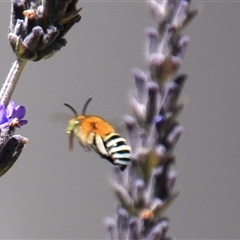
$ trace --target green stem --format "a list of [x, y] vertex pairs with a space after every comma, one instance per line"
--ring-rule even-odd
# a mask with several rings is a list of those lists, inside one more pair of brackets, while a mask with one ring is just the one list
[[11, 98], [17, 84], [21, 74], [27, 62], [26, 60], [17, 59], [13, 64], [7, 77], [4, 83], [0, 92], [0, 103], [5, 105], [6, 106], [7, 106]]

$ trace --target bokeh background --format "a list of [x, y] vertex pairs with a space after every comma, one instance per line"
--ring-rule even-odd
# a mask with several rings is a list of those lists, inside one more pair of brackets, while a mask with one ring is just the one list
[[[108, 237], [104, 224], [104, 217], [115, 215], [116, 200], [110, 185], [112, 167], [107, 161], [101, 160], [95, 153], [87, 153], [75, 142], [75, 152], [68, 151], [68, 139], [65, 133], [64, 114], [72, 114], [62, 103], [68, 102], [80, 110], [87, 98], [94, 97], [88, 112], [98, 114], [108, 119], [119, 119], [125, 114], [132, 113], [129, 104], [129, 96], [133, 87], [132, 68], [147, 69], [144, 53], [145, 49], [145, 27], [154, 26], [147, 3], [142, 1], [79, 1], [79, 6], [83, 6], [81, 22], [74, 26], [67, 36], [68, 44], [52, 58], [35, 63], [31, 62], [27, 64], [13, 97], [14, 101], [27, 107], [27, 117], [29, 124], [17, 132], [29, 138], [29, 142], [18, 160], [10, 171], [0, 179], [0, 238], [31, 239], [104, 239]], [[175, 151], [177, 158], [176, 168], [179, 173], [176, 189], [181, 189], [180, 195], [166, 213], [171, 219], [170, 235], [179, 239], [240, 239], [240, 73], [240, 1], [195, 1], [193, 6], [200, 8], [200, 13], [184, 32], [192, 38], [180, 71], [189, 74], [182, 97], [189, 100], [179, 120], [185, 129]], [[0, 43], [1, 50], [0, 59], [1, 65], [0, 78], [3, 83], [15, 58], [7, 41], [10, 7], [10, 1], [0, 1], [1, 28]], [[54, 117], [62, 114], [62, 119]]]

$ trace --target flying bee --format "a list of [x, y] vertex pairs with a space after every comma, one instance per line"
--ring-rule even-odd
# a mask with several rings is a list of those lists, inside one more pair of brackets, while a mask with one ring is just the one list
[[96, 152], [103, 158], [107, 160], [113, 164], [119, 166], [121, 170], [125, 169], [130, 161], [131, 153], [131, 146], [127, 145], [126, 140], [117, 133], [112, 125], [101, 117], [93, 115], [86, 115], [86, 109], [92, 98], [89, 98], [84, 105], [80, 116], [73, 107], [66, 103], [63, 104], [71, 109], [75, 116], [75, 117], [69, 120], [69, 122], [66, 133], [69, 134], [69, 149], [73, 151], [73, 142], [74, 134], [78, 139], [80, 144], [84, 149], [88, 151], [92, 149]]

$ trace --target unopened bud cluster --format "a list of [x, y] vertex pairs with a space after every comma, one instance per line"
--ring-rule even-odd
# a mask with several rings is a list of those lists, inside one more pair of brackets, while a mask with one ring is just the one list
[[49, 58], [66, 45], [66, 40], [64, 36], [75, 23], [81, 20], [79, 13], [82, 8], [76, 9], [77, 0], [44, 0], [40, 1], [34, 0], [12, 0], [11, 17], [8, 38], [14, 52], [18, 58], [28, 60], [37, 61], [43, 59]]

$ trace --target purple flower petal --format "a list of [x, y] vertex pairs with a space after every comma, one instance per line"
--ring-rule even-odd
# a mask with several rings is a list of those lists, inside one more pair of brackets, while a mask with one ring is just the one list
[[0, 129], [3, 129], [9, 126], [11, 124], [9, 122], [5, 122], [5, 123], [0, 124]]
[[19, 126], [22, 126], [27, 124], [28, 122], [28, 120], [19, 120]]
[[16, 117], [20, 119], [24, 118], [25, 114], [26, 114], [26, 110], [24, 106], [18, 105], [19, 106], [15, 107], [13, 113], [12, 118], [15, 118]]
[[16, 125], [12, 125], [15, 127], [20, 127], [27, 124], [28, 121], [24, 119], [23, 119], [26, 113], [26, 110], [24, 106], [18, 105], [16, 106], [14, 102], [12, 100], [7, 107], [7, 109], [4, 105], [0, 104], [0, 129], [6, 128], [7, 127], [11, 124], [15, 124], [15, 120], [17, 120]]
[[13, 101], [10, 101], [7, 107], [7, 111], [6, 116], [8, 118], [12, 117], [14, 111], [15, 105]]
[[155, 122], [158, 123], [163, 123], [165, 121], [165, 117], [162, 115], [157, 115], [159, 116], [155, 117]]
[[4, 106], [0, 106], [0, 124], [5, 124], [3, 123], [8, 122], [8, 120], [6, 116], [6, 108]]

